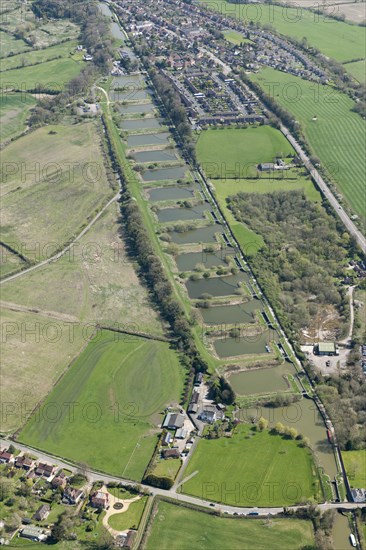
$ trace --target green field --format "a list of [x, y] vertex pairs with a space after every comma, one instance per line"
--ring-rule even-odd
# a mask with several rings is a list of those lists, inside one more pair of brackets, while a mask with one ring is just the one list
[[341, 62], [365, 57], [365, 33], [362, 27], [328, 18], [323, 15], [318, 15], [301, 7], [284, 7], [268, 4], [231, 4], [224, 0], [200, 0], [201, 3], [212, 9], [218, 11], [223, 15], [246, 21], [252, 21], [264, 25], [271, 25], [280, 33], [301, 41], [303, 37], [307, 38], [308, 44], [318, 49], [324, 54]]
[[138, 528], [145, 505], [146, 505], [147, 497], [144, 497], [134, 502], [130, 503], [128, 509], [124, 512], [114, 514], [109, 517], [108, 522], [109, 526], [117, 531], [123, 531], [129, 529], [136, 529]]
[[29, 110], [36, 104], [36, 100], [29, 94], [17, 93], [12, 93], [10, 94], [2, 94], [0, 97], [0, 142], [14, 137], [26, 129], [26, 121], [29, 114]]
[[252, 41], [246, 38], [242, 33], [235, 31], [224, 31], [224, 33], [225, 39], [235, 45], [239, 45], [243, 43], [253, 42]]
[[359, 82], [365, 85], [366, 81], [366, 61], [364, 60], [345, 64], [344, 69], [348, 72]]
[[194, 510], [160, 501], [147, 538], [146, 550], [185, 550], [189, 548], [200, 550], [298, 550], [314, 543], [314, 538], [312, 525], [310, 521], [291, 519], [259, 519], [225, 518]]
[[78, 75], [82, 67], [82, 63], [76, 61], [71, 58], [59, 59], [49, 61], [33, 66], [28, 66], [23, 68], [5, 71], [1, 73], [2, 81], [2, 88], [8, 90], [13, 90], [45, 92], [58, 92], [64, 90], [67, 83], [72, 79]]
[[[182, 372], [176, 353], [170, 350], [167, 343], [121, 335], [118, 340], [112, 333], [102, 332], [98, 338], [90, 342], [48, 397], [38, 414], [34, 415], [20, 434], [21, 441], [75, 461], [85, 463], [94, 468], [131, 479], [140, 480], [149, 461], [157, 440], [156, 425], [162, 421], [161, 414], [167, 404], [178, 404], [182, 387]], [[74, 414], [70, 415], [66, 403], [76, 403]], [[49, 409], [50, 415], [44, 414]]]
[[[309, 200], [321, 201], [320, 195], [312, 183], [302, 171], [289, 170], [285, 175], [294, 179], [282, 179], [283, 173], [278, 173], [277, 179], [269, 179], [265, 172], [259, 180], [254, 178], [257, 174], [256, 165], [262, 162], [271, 162], [275, 156], [286, 156], [294, 153], [292, 147], [283, 135], [278, 130], [268, 126], [262, 126], [255, 128], [240, 129], [210, 130], [202, 132], [197, 143], [197, 155], [201, 164], [212, 179], [212, 183], [215, 188], [215, 196], [246, 256], [253, 257], [263, 244], [263, 238], [252, 231], [242, 223], [238, 223], [226, 205], [226, 198], [239, 192], [249, 192], [266, 193], [270, 191], [303, 189]], [[245, 179], [246, 175], [255, 179]], [[232, 179], [234, 174], [238, 179]], [[222, 179], [227, 174], [227, 179]]]
[[274, 96], [279, 103], [296, 117], [301, 124], [306, 138], [312, 150], [320, 159], [322, 164], [347, 201], [357, 214], [365, 219], [366, 215], [364, 203], [364, 175], [366, 168], [366, 162], [364, 153], [365, 139], [365, 121], [357, 114], [351, 110], [354, 104], [352, 100], [344, 94], [336, 92], [329, 86], [317, 85], [299, 78], [267, 67], [252, 78], [260, 84], [267, 93], [269, 92], [268, 83], [276, 82], [277, 86]]
[[13, 55], [2, 60], [1, 65], [1, 72], [16, 68], [29, 66], [41, 63], [61, 57], [69, 58], [74, 53], [76, 42], [74, 41], [69, 41], [61, 44], [54, 45], [44, 49], [30, 51], [24, 54]]
[[[57, 125], [43, 127], [12, 143], [3, 150], [2, 157], [3, 176], [0, 188], [2, 204], [2, 219], [1, 240], [19, 250], [26, 247], [34, 260], [50, 256], [83, 227], [97, 209], [106, 202], [113, 192], [107, 179], [97, 128], [93, 122], [69, 126]], [[42, 254], [36, 253], [37, 248]]]
[[311, 453], [308, 449], [299, 447], [298, 442], [273, 435], [269, 431], [259, 432], [252, 431], [250, 425], [240, 425], [233, 438], [201, 439], [185, 471], [185, 477], [198, 472], [182, 486], [182, 492], [213, 501], [238, 506], [282, 506], [303, 503], [313, 498], [318, 499], [318, 480], [314, 473], [314, 465]]
[[263, 162], [272, 162], [275, 156], [285, 157], [295, 153], [292, 147], [285, 137], [275, 128], [268, 126], [261, 126], [256, 128], [211, 130], [201, 132], [197, 145], [197, 157], [209, 177], [217, 179], [255, 177], [257, 172], [256, 165]]
[[30, 50], [30, 48], [23, 40], [17, 39], [6, 32], [0, 31], [0, 58], [4, 58], [10, 54], [25, 52]]
[[366, 451], [364, 448], [363, 450], [351, 451], [346, 451], [342, 452], [342, 456], [349, 481], [351, 487], [358, 488], [366, 488]]

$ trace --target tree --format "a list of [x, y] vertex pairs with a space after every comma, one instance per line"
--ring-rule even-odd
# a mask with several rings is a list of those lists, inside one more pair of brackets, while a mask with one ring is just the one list
[[263, 417], [260, 417], [258, 421], [258, 427], [260, 431], [264, 431], [268, 426], [268, 420]]
[[282, 434], [284, 434], [285, 430], [285, 429], [284, 425], [280, 422], [277, 422], [274, 428], [277, 433], [281, 435]]

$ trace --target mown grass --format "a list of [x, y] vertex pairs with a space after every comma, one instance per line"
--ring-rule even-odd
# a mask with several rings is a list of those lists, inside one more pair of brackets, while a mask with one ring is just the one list
[[249, 43], [252, 41], [248, 39], [243, 35], [243, 34], [236, 31], [224, 31], [224, 35], [225, 39], [235, 45], [239, 45], [243, 43]]
[[[97, 339], [92, 340], [51, 393], [38, 414], [34, 415], [20, 434], [20, 439], [31, 445], [109, 473], [137, 480], [141, 479], [157, 441], [155, 428], [162, 420], [161, 414], [166, 405], [178, 403], [183, 384], [183, 374], [176, 353], [170, 350], [167, 343], [120, 335], [102, 332]], [[74, 413], [71, 417], [65, 403], [75, 403]], [[46, 415], [45, 410], [57, 411], [57, 416]]]
[[130, 503], [128, 508], [126, 511], [114, 514], [109, 517], [108, 522], [109, 526], [113, 529], [120, 531], [124, 531], [128, 529], [138, 529], [138, 528], [146, 503], [148, 497], [144, 497], [134, 502]]
[[322, 15], [318, 15], [311, 11], [300, 7], [284, 7], [268, 4], [232, 4], [224, 0], [200, 0], [200, 3], [224, 15], [248, 22], [252, 21], [264, 25], [270, 25], [281, 34], [300, 40], [306, 37], [308, 44], [318, 49], [324, 54], [341, 62], [365, 57], [365, 36], [363, 28], [349, 23], [337, 21]]
[[363, 450], [351, 451], [346, 451], [342, 452], [342, 456], [349, 481], [351, 486], [355, 488], [366, 488], [366, 451], [364, 448]]
[[307, 448], [301, 448], [297, 441], [286, 439], [278, 435], [272, 435], [269, 431], [255, 432], [248, 424], [240, 426], [232, 438], [222, 438], [214, 440], [201, 439], [185, 472], [186, 477], [196, 472], [198, 472], [182, 486], [182, 492], [214, 501], [236, 506], [283, 506], [304, 503], [310, 499], [319, 498], [319, 486], [311, 453]]
[[299, 550], [307, 545], [313, 544], [314, 540], [313, 528], [310, 521], [291, 519], [250, 519], [221, 517], [161, 501], [159, 504], [157, 513], [153, 520], [147, 540], [146, 550], [185, 550], [190, 547], [199, 550], [217, 550], [221, 549], [240, 550], [268, 550]]
[[294, 153], [293, 148], [284, 136], [276, 129], [269, 126], [262, 126], [258, 127], [250, 127], [246, 129], [234, 129], [208, 130], [201, 133], [197, 143], [197, 153], [198, 159], [209, 177], [216, 179], [228, 179], [254, 177], [257, 172], [257, 164], [264, 162], [272, 162], [275, 156], [285, 157]]
[[252, 78], [260, 84], [267, 93], [269, 92], [268, 83], [276, 83], [274, 99], [291, 113], [300, 123], [304, 131], [305, 136], [314, 154], [318, 156], [330, 179], [336, 183], [339, 190], [356, 213], [364, 220], [366, 216], [364, 198], [364, 175], [366, 168], [366, 163], [364, 152], [365, 121], [352, 110], [354, 103], [347, 95], [338, 92], [329, 86], [318, 85], [299, 78], [270, 68], [266, 68]]

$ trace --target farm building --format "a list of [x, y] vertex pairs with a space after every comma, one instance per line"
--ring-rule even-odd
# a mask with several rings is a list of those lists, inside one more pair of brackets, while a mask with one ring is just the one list
[[275, 164], [273, 163], [260, 163], [257, 168], [261, 171], [271, 171], [275, 169]]
[[178, 439], [185, 439], [187, 435], [187, 430], [185, 428], [181, 428], [177, 430], [175, 436]]
[[30, 526], [23, 528], [20, 534], [21, 537], [26, 538], [35, 542], [38, 542], [43, 541], [47, 539], [47, 536], [41, 528], [34, 526]]
[[319, 342], [316, 347], [317, 354], [320, 356], [333, 356], [338, 355], [338, 352], [337, 347], [335, 342]]
[[168, 413], [163, 423], [163, 428], [172, 429], [177, 429], [183, 427], [185, 418], [183, 414], [177, 413]]

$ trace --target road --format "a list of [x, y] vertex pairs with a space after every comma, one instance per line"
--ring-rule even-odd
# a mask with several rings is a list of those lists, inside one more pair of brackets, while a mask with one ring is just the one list
[[309, 158], [298, 143], [285, 126], [281, 125], [280, 127], [281, 131], [291, 144], [302, 161], [316, 184], [332, 206], [350, 234], [354, 236], [362, 250], [366, 255], [366, 238], [353, 222], [330, 190], [322, 177], [311, 162]]
[[[281, 124], [280, 129], [283, 134], [289, 141], [304, 164], [316, 184], [332, 206], [337, 214], [351, 235], [355, 238], [363, 252], [366, 254], [366, 238], [360, 230], [356, 226], [345, 211], [331, 191], [316, 168], [314, 167], [309, 158], [300, 145], [285, 126]], [[218, 64], [222, 67], [224, 74], [227, 75], [232, 71], [230, 66], [225, 63], [214, 54], [203, 48], [200, 48]], [[260, 105], [262, 103], [253, 91], [252, 93]]]
[[58, 260], [67, 252], [73, 247], [75, 243], [83, 237], [101, 216], [108, 207], [119, 198], [120, 194], [120, 190], [98, 213], [88, 224], [66, 247], [56, 254], [51, 257], [36, 264], [13, 275], [11, 275], [1, 280], [0, 284], [3, 284], [12, 280], [16, 279], [41, 267], [50, 263], [54, 262]]
[[[283, 507], [263, 507], [265, 508], [233, 506], [215, 503], [215, 504], [206, 499], [178, 493], [175, 487], [169, 490], [165, 490], [134, 482], [117, 476], [113, 476], [106, 474], [88, 468], [83, 471], [91, 482], [102, 481], [105, 483], [112, 482], [120, 482], [127, 486], [134, 486], [138, 485], [145, 491], [154, 496], [162, 496], [168, 497], [177, 501], [191, 504], [212, 510], [213, 509], [230, 514], [244, 515], [254, 511], [261, 516], [275, 515], [283, 512]], [[68, 469], [74, 473], [81, 470], [76, 465], [66, 460], [38, 450], [32, 447], [24, 445], [20, 443], [0, 438], [0, 444], [1, 448], [6, 448], [11, 444], [15, 445], [20, 451], [25, 452], [37, 457], [39, 461], [53, 464], [60, 468]], [[366, 507], [366, 503], [325, 503], [318, 506], [322, 511], [340, 508], [347, 510]], [[302, 507], [301, 506], [291, 506], [287, 509], [296, 510]]]

